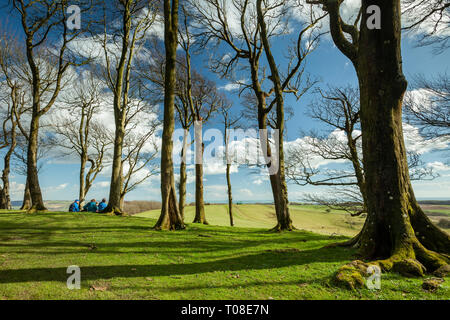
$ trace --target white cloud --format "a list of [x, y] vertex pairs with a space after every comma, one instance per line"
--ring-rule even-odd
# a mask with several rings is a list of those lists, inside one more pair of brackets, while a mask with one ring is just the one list
[[420, 154], [424, 154], [430, 152], [434, 150], [442, 150], [448, 148], [448, 141], [443, 137], [427, 140], [423, 137], [421, 135], [418, 128], [406, 123], [403, 123], [403, 127], [405, 143], [407, 150]]
[[450, 171], [450, 166], [447, 165], [441, 162], [437, 161], [429, 163], [428, 162], [426, 166], [431, 168], [439, 172], [442, 171]]
[[238, 190], [238, 194], [239, 192], [241, 196], [242, 195], [249, 197], [252, 197], [254, 195], [252, 191], [250, 189], [244, 188], [242, 188]]
[[263, 182], [263, 180], [261, 179], [257, 179], [253, 181], [253, 184], [257, 185], [261, 185]]

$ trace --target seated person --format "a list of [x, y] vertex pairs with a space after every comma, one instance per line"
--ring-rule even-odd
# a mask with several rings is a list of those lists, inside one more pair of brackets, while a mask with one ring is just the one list
[[98, 206], [98, 212], [102, 212], [107, 206], [106, 200], [107, 199], [103, 198], [101, 203]]
[[93, 199], [83, 207], [84, 211], [91, 212], [97, 212], [97, 208], [98, 209], [96, 204], [96, 200], [94, 199]]
[[80, 212], [79, 201], [78, 199], [74, 201], [69, 207], [69, 212]]

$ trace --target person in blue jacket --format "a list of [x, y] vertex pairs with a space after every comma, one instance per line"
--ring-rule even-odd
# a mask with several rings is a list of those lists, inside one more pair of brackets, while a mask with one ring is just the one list
[[69, 208], [69, 212], [79, 212], [80, 210], [79, 204], [79, 200], [78, 199], [76, 200], [71, 204]]
[[83, 207], [83, 210], [89, 212], [97, 212], [98, 208], [97, 207], [96, 201], [97, 200], [93, 199]]
[[106, 200], [107, 199], [103, 198], [101, 203], [98, 206], [98, 212], [102, 212], [107, 206]]

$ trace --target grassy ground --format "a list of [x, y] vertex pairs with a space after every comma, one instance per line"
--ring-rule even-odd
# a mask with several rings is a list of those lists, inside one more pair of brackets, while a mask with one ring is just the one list
[[[357, 234], [362, 227], [364, 221], [364, 217], [352, 217], [346, 212], [334, 210], [327, 212], [325, 206], [311, 205], [290, 205], [290, 211], [294, 226], [300, 229], [311, 231], [319, 234], [352, 236]], [[276, 218], [273, 205], [254, 205], [245, 204], [241, 205], [234, 205], [234, 214], [235, 226], [244, 227], [271, 228], [276, 225]], [[209, 205], [205, 207], [207, 220], [211, 225], [225, 226], [229, 226], [229, 219], [227, 209], [227, 205]], [[139, 217], [146, 217], [155, 219], [159, 218], [160, 210], [154, 210], [147, 212], [138, 214]], [[185, 217], [188, 222], [193, 221], [195, 210], [194, 206], [186, 207]], [[450, 206], [440, 206], [437, 208], [429, 208], [431, 212], [441, 212], [444, 217], [447, 209], [450, 213]], [[441, 216], [436, 217], [432, 217], [433, 221], [437, 222]], [[450, 228], [445, 230], [450, 233]]]
[[[336, 287], [332, 280], [338, 267], [354, 258], [354, 250], [342, 248], [324, 249], [323, 245], [343, 239], [304, 231], [300, 231], [278, 234], [268, 232], [264, 229], [189, 225], [187, 230], [176, 232], [159, 232], [150, 230], [156, 220], [137, 217], [112, 217], [96, 214], [47, 213], [28, 215], [21, 213], [2, 212], [0, 216], [0, 299], [333, 299], [450, 299], [450, 277], [436, 293], [429, 293], [421, 289], [422, 279], [403, 278], [395, 274], [383, 274], [380, 291], [364, 289], [353, 291]], [[71, 265], [81, 266], [82, 290], [67, 290], [66, 285], [66, 268]], [[242, 217], [246, 215], [245, 210], [241, 210]]]

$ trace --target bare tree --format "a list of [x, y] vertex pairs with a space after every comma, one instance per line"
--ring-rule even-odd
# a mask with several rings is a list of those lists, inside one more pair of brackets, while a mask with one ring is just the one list
[[[12, 161], [13, 165], [12, 167], [14, 172], [18, 174], [27, 177], [27, 162], [28, 136], [27, 134], [28, 130], [21, 129], [18, 133], [16, 137], [17, 142], [16, 147], [14, 150]], [[52, 148], [52, 144], [47, 142], [49, 140], [40, 133], [38, 140], [38, 147], [36, 159], [37, 159], [37, 169], [38, 173], [42, 172], [44, 164], [45, 164], [44, 160], [46, 159]], [[26, 180], [25, 185], [23, 197], [23, 201], [20, 210], [29, 210], [32, 205], [32, 200], [28, 180]], [[16, 122], [19, 127], [23, 127], [20, 121]]]
[[450, 3], [446, 0], [430, 0], [426, 1], [416, 0], [402, 0], [402, 14], [405, 18], [406, 22], [403, 29], [411, 32], [415, 32], [419, 33], [418, 38], [418, 46], [426, 46], [430, 45], [434, 46], [435, 53], [441, 53], [450, 46], [450, 34], [447, 32], [450, 26]]
[[230, 144], [230, 134], [229, 130], [233, 129], [238, 128], [239, 117], [232, 115], [231, 110], [231, 104], [226, 101], [223, 102], [219, 110], [222, 116], [222, 122], [224, 130], [224, 140], [225, 148], [224, 159], [226, 162], [226, 176], [227, 184], [228, 206], [228, 210], [230, 221], [230, 226], [234, 226], [233, 211], [232, 191], [231, 178], [230, 174], [231, 170], [232, 161], [229, 150]]
[[120, 215], [124, 213], [121, 207], [121, 195], [123, 183], [123, 172], [122, 163], [123, 143], [126, 131], [127, 114], [130, 100], [138, 97], [138, 82], [136, 76], [134, 58], [144, 45], [146, 37], [156, 18], [156, 0], [113, 0], [108, 9], [104, 8], [105, 15], [104, 20], [104, 30], [95, 36], [96, 41], [100, 43], [103, 49], [103, 56], [106, 66], [103, 71], [103, 76], [114, 97], [113, 104], [115, 123], [114, 149], [112, 163], [112, 171], [108, 207], [103, 211]]
[[11, 170], [11, 159], [17, 145], [18, 123], [25, 112], [30, 111], [27, 108], [29, 102], [27, 98], [26, 89], [23, 82], [18, 79], [16, 72], [18, 67], [23, 61], [23, 57], [20, 53], [18, 43], [15, 41], [4, 32], [0, 41], [0, 67], [3, 81], [0, 86], [1, 94], [0, 100], [4, 109], [2, 112], [2, 129], [0, 135], [0, 149], [6, 149], [3, 161], [3, 167], [1, 180], [3, 185], [0, 189], [0, 209], [11, 209], [10, 188], [10, 182], [9, 177]]
[[[311, 20], [303, 25], [288, 58], [286, 70], [280, 71], [271, 50], [272, 39], [286, 34], [287, 30], [290, 6], [288, 2], [281, 0], [270, 3], [261, 1], [239, 0], [232, 1], [230, 8], [226, 2], [215, 0], [208, 0], [200, 2], [189, 1], [195, 13], [196, 24], [200, 26], [196, 35], [200, 44], [204, 46], [211, 44], [216, 46], [225, 45], [233, 53], [211, 58], [211, 68], [221, 76], [233, 79], [235, 71], [250, 72], [251, 83], [237, 81], [241, 86], [240, 94], [248, 89], [256, 101], [257, 116], [259, 129], [266, 130], [268, 125], [268, 116], [274, 108], [276, 113], [275, 129], [279, 130], [280, 140], [276, 152], [272, 153], [267, 135], [260, 135], [261, 145], [266, 147], [263, 153], [268, 167], [270, 172], [270, 179], [275, 205], [277, 220], [277, 226], [273, 229], [279, 231], [293, 229], [288, 207], [287, 188], [285, 180], [283, 150], [284, 118], [284, 105], [283, 98], [285, 94], [291, 93], [300, 98], [312, 85], [308, 77], [303, 77], [306, 57], [313, 51], [319, 40], [321, 34], [315, 31], [315, 27], [322, 17], [317, 17], [311, 12]], [[271, 75], [266, 78], [266, 66], [261, 59], [264, 52]], [[231, 27], [229, 23], [233, 19], [238, 22], [239, 31]], [[270, 84], [265, 82], [269, 78]]]
[[154, 138], [156, 132], [159, 127], [160, 123], [157, 119], [149, 119], [146, 115], [154, 115], [153, 109], [142, 101], [136, 101], [133, 106], [127, 109], [134, 112], [129, 112], [127, 117], [128, 119], [126, 124], [127, 132], [124, 138], [123, 146], [122, 167], [124, 171], [120, 202], [120, 207], [124, 209], [124, 201], [126, 194], [134, 190], [140, 185], [159, 172], [158, 167], [154, 161], [158, 154], [158, 147]]
[[[32, 114], [29, 128], [27, 164], [27, 178], [32, 200], [32, 206], [30, 211], [45, 210], [42, 194], [39, 183], [37, 168], [37, 156], [40, 121], [41, 117], [48, 112], [55, 102], [64, 84], [64, 77], [71, 66], [83, 65], [86, 61], [76, 58], [74, 52], [70, 50], [68, 45], [82, 33], [85, 29], [77, 29], [71, 30], [66, 22], [67, 14], [67, 9], [70, 4], [65, 0], [54, 1], [48, 0], [33, 1], [29, 0], [10, 0], [12, 7], [20, 16], [22, 29], [24, 33], [24, 43], [28, 66], [31, 77], [32, 107]], [[83, 6], [82, 13], [88, 13], [92, 4], [89, 0]], [[53, 36], [61, 40], [51, 45], [48, 38]]]
[[[78, 81], [76, 85], [63, 98], [63, 103], [61, 107], [62, 112], [55, 116], [52, 120], [52, 128], [55, 134], [53, 144], [59, 147], [62, 157], [75, 155], [80, 159], [79, 180], [79, 202], [83, 203], [87, 194], [98, 175], [104, 168], [104, 164], [110, 157], [110, 151], [112, 143], [112, 134], [101, 121], [95, 118], [96, 114], [101, 113], [101, 97], [102, 83], [94, 77], [91, 72], [87, 77]], [[88, 163], [91, 165], [86, 173]]]
[[[202, 130], [201, 132], [202, 125], [208, 121], [217, 109], [221, 99], [214, 82], [208, 80], [201, 74], [191, 68], [191, 48], [193, 40], [189, 28], [189, 14], [185, 6], [181, 6], [183, 13], [183, 23], [179, 28], [179, 32], [178, 41], [183, 51], [177, 58], [176, 84], [174, 105], [177, 112], [177, 117], [176, 119], [184, 130], [183, 145], [181, 153], [180, 175], [179, 188], [179, 208], [181, 216], [184, 218], [184, 209], [185, 205], [187, 176], [186, 171], [186, 156], [189, 143], [188, 138], [190, 128], [196, 122], [196, 133], [200, 146], [195, 147], [201, 149], [200, 155], [200, 159], [196, 159], [195, 170], [196, 182], [195, 180], [196, 190], [196, 211], [194, 223], [202, 223], [207, 224], [204, 207], [203, 192], [203, 163], [202, 159], [203, 151], [203, 143], [201, 142]], [[152, 54], [153, 60], [148, 66], [141, 68], [150, 71], [141, 75], [159, 88], [151, 93], [158, 96], [164, 86], [165, 58], [159, 54], [160, 51], [157, 43], [155, 42]]]
[[[362, 150], [360, 126], [360, 120], [359, 89], [348, 86], [343, 88], [333, 87], [326, 89], [316, 89], [317, 98], [308, 106], [308, 113], [310, 117], [326, 125], [328, 129], [322, 135], [314, 131], [304, 134], [304, 145], [294, 145], [287, 151], [287, 166], [286, 170], [288, 178], [293, 182], [302, 186], [306, 185], [330, 187], [334, 190], [325, 194], [307, 194], [303, 197], [308, 201], [325, 205], [333, 209], [342, 209], [354, 216], [367, 212], [364, 166], [362, 160]], [[411, 180], [419, 180], [432, 179], [436, 177], [432, 169], [424, 166], [417, 153], [408, 152], [408, 162], [410, 169]], [[324, 169], [316, 162], [323, 161], [346, 161], [343, 169]]]
[[173, 144], [172, 137], [174, 130], [174, 111], [176, 88], [176, 72], [177, 56], [176, 54], [178, 42], [178, 24], [179, 0], [164, 0], [164, 39], [166, 59], [164, 82], [164, 116], [161, 155], [161, 189], [162, 203], [161, 214], [154, 228], [158, 230], [164, 229], [171, 230], [177, 230], [185, 228], [178, 206], [176, 195], [172, 154], [173, 150]]
[[420, 128], [420, 132], [425, 138], [433, 140], [438, 139], [446, 141], [450, 141], [450, 77], [446, 74], [441, 74], [430, 80], [421, 75], [416, 76], [413, 83], [415, 91], [410, 91], [406, 94], [404, 103], [406, 120], [411, 124]]
[[[360, 115], [362, 132], [363, 159], [367, 194], [367, 219], [362, 231], [357, 237], [346, 243], [358, 246], [360, 255], [366, 259], [379, 259], [375, 261], [384, 271], [393, 270], [423, 276], [425, 269], [430, 271], [449, 263], [450, 237], [431, 222], [418, 205], [410, 181], [402, 124], [402, 102], [408, 84], [403, 74], [401, 58], [401, 17], [400, 0], [376, 3], [377, 7], [370, 7], [375, 3], [367, 0], [362, 2], [356, 21], [349, 23], [344, 22], [340, 13], [341, 0], [308, 0], [312, 4], [320, 4], [329, 16], [330, 30], [335, 45], [352, 63], [358, 76], [360, 93]], [[354, 279], [354, 274], [360, 275], [355, 267], [346, 266], [338, 271], [337, 278]]]

